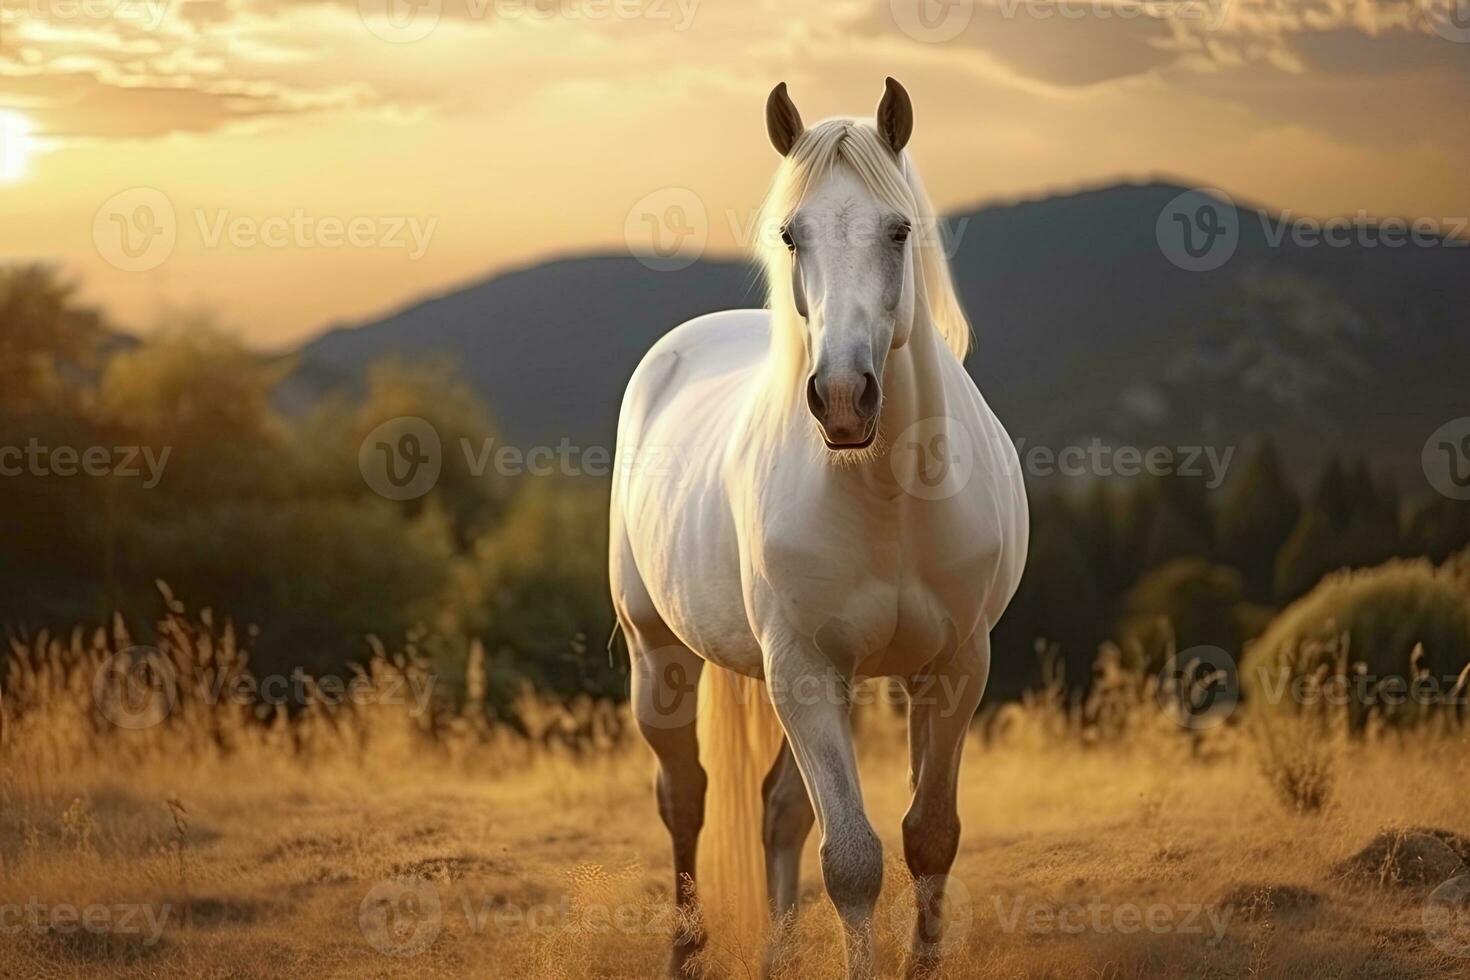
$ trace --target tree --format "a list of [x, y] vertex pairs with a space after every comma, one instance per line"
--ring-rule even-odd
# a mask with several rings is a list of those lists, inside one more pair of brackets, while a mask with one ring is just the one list
[[[462, 603], [468, 618], [460, 629], [480, 635], [503, 676], [534, 680], [539, 686], [567, 694], [586, 692], [611, 696], [622, 692], [624, 679], [610, 668], [606, 646], [613, 624], [607, 589], [606, 547], [608, 514], [606, 485], [573, 478], [525, 478], [495, 530], [483, 537], [475, 547], [475, 567], [484, 599]], [[491, 700], [504, 703], [516, 691], [492, 683]]]
[[226, 497], [288, 497], [298, 488], [291, 483], [297, 449], [285, 421], [272, 409], [272, 392], [283, 374], [281, 367], [266, 361], [205, 319], [197, 318], [163, 327], [134, 348], [114, 354], [103, 371], [97, 397], [99, 422], [115, 430], [119, 438], [169, 455], [162, 480], [144, 500], [173, 512], [179, 507]]
[[0, 514], [4, 515], [3, 558], [0, 564], [0, 615], [7, 624], [34, 623], [39, 610], [31, 601], [41, 595], [75, 615], [93, 611], [95, 586], [104, 558], [85, 528], [90, 517], [102, 509], [99, 481], [59, 475], [52, 452], [60, 448], [76, 455], [99, 441], [89, 417], [89, 374], [106, 331], [99, 314], [78, 304], [75, 287], [44, 265], [0, 266], [0, 447], [4, 452], [5, 473], [0, 478]]
[[1278, 600], [1289, 601], [1302, 595], [1329, 572], [1342, 568], [1373, 566], [1397, 555], [1400, 549], [1397, 521], [1398, 502], [1391, 489], [1379, 486], [1364, 463], [1345, 466], [1334, 457], [1324, 469], [1316, 487], [1297, 524], [1280, 551], [1276, 564], [1275, 587]]
[[1218, 517], [1222, 558], [1241, 572], [1247, 594], [1258, 602], [1269, 599], [1272, 593], [1276, 556], [1300, 518], [1301, 504], [1286, 482], [1275, 446], [1269, 439], [1255, 445], [1247, 456], [1242, 469], [1227, 489]]
[[75, 285], [62, 280], [53, 268], [41, 265], [0, 266], [0, 413], [17, 414], [36, 412], [65, 395], [64, 372], [89, 367], [106, 332], [100, 314], [77, 303]]
[[1054, 643], [1061, 649], [1070, 685], [1086, 685], [1097, 646], [1105, 639], [1109, 613], [1107, 599], [1094, 579], [1070, 503], [1060, 492], [1030, 498], [1032, 532], [1026, 566], [1018, 591], [996, 628], [992, 643], [997, 651], [991, 678], [992, 690], [998, 697], [1012, 697], [1037, 679], [1037, 663], [1031, 654], [1037, 640]]
[[1190, 557], [1208, 558], [1213, 554], [1214, 531], [1203, 480], [1174, 475], [1153, 477], [1141, 486], [1139, 492], [1147, 495], [1154, 501], [1146, 535], [1143, 540], [1143, 564], [1140, 572], [1153, 569], [1177, 558]]
[[1108, 483], [1102, 480], [1093, 480], [1075, 510], [1080, 542], [1089, 563], [1094, 578], [1102, 592], [1116, 594], [1121, 591], [1118, 549], [1118, 504]]
[[302, 443], [310, 450], [305, 461], [312, 485], [330, 492], [355, 496], [375, 494], [360, 468], [360, 455], [366, 441], [386, 423], [405, 418], [422, 419], [430, 425], [438, 442], [439, 474], [428, 493], [396, 504], [406, 515], [414, 515], [433, 505], [439, 507], [450, 517], [456, 545], [463, 551], [499, 520], [509, 495], [509, 480], [497, 469], [500, 447], [494, 422], [482, 399], [459, 376], [450, 362], [433, 358], [413, 361], [391, 358], [369, 366], [365, 390], [355, 399], [342, 392], [320, 405], [305, 422]]
[[1334, 556], [1338, 532], [1324, 507], [1313, 501], [1307, 505], [1277, 557], [1275, 568], [1275, 593], [1278, 601], [1288, 601], [1305, 593], [1327, 572], [1337, 567]]

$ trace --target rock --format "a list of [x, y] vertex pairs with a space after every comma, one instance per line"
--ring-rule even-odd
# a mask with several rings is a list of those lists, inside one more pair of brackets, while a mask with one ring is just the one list
[[1420, 828], [1411, 828], [1405, 833], [1427, 835], [1435, 837], [1448, 846], [1460, 859], [1465, 865], [1470, 866], [1470, 838], [1453, 832], [1437, 828]]
[[1361, 884], [1390, 888], [1413, 888], [1434, 887], [1455, 876], [1466, 873], [1466, 865], [1458, 848], [1458, 842], [1466, 840], [1448, 831], [1425, 828], [1384, 830], [1358, 853], [1340, 863], [1336, 869], [1339, 878]]

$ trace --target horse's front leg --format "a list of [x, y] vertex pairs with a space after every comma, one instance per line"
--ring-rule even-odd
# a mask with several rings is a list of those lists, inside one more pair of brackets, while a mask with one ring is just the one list
[[765, 651], [765, 671], [774, 706], [821, 828], [820, 861], [825, 888], [842, 922], [849, 978], [866, 980], [874, 975], [872, 916], [881, 889], [883, 870], [882, 846], [866, 815], [861, 794], [850, 721], [852, 670], [836, 666], [842, 659], [826, 656], [813, 641], [783, 638], [767, 644]]
[[656, 780], [658, 811], [672, 838], [674, 865], [674, 889], [678, 914], [669, 969], [672, 977], [687, 977], [694, 971], [694, 959], [704, 946], [706, 934], [698, 907], [695, 880], [698, 837], [703, 824], [707, 776], [699, 760], [695, 721], [697, 712], [697, 688], [704, 661], [686, 648], [673, 642], [653, 648], [634, 631], [628, 631], [631, 659], [631, 701], [638, 728], [657, 756], [659, 768]]
[[968, 729], [985, 688], [990, 664], [989, 634], [982, 626], [973, 640], [909, 680], [912, 802], [903, 822], [904, 857], [916, 884], [917, 917], [906, 975], [911, 979], [931, 976], [938, 970], [943, 940], [943, 904], [946, 880], [957, 852], [961, 828], [957, 805], [958, 772]]

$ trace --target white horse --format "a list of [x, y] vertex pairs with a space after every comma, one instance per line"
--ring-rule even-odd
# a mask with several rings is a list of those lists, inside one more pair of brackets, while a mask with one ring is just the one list
[[[966, 734], [989, 674], [989, 632], [1016, 589], [1028, 545], [1028, 509], [1013, 445], [963, 368], [971, 333], [953, 288], [931, 206], [904, 149], [914, 125], [908, 94], [890, 77], [874, 124], [834, 118], [806, 130], [782, 83], [771, 92], [766, 109], [769, 137], [783, 158], [761, 216], [757, 246], [768, 277], [769, 309], [716, 312], [683, 324], [658, 341], [636, 370], [622, 404], [611, 514], [610, 577], [617, 618], [630, 647], [634, 716], [658, 759], [658, 808], [673, 840], [676, 902], [685, 913], [696, 912], [695, 867], [708, 781], [699, 746], [712, 773], [729, 766], [767, 765], [760, 830], [725, 847], [763, 844], [769, 912], [775, 918], [766, 967], [777, 961], [797, 905], [800, 852], [814, 819], [821, 829], [820, 864], [825, 887], [843, 925], [849, 977], [873, 976], [872, 916], [883, 877], [882, 846], [864, 812], [849, 715], [856, 677], [896, 676], [908, 691], [912, 802], [902, 826], [905, 857], [919, 895], [908, 974], [932, 972], [941, 945], [943, 885], [958, 847], [957, 775]], [[706, 936], [701, 925], [676, 936], [670, 972], [689, 972]], [[742, 724], [754, 732], [773, 707], [783, 741], [765, 750], [739, 738]], [[764, 681], [769, 696], [736, 702], [737, 675]], [[703, 672], [705, 699], [692, 695]]]

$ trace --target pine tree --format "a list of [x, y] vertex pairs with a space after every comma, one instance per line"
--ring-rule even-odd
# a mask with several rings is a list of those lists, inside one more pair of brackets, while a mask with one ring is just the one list
[[1314, 498], [1304, 509], [1295, 527], [1280, 550], [1275, 563], [1274, 588], [1276, 599], [1284, 604], [1304, 594], [1314, 586], [1324, 574], [1338, 567], [1334, 558], [1339, 530], [1334, 527], [1328, 511], [1319, 500]]
[[1230, 484], [1220, 507], [1218, 521], [1222, 558], [1241, 572], [1248, 597], [1260, 601], [1268, 599], [1272, 594], [1276, 557], [1302, 514], [1300, 501], [1285, 480], [1278, 452], [1270, 439], [1258, 443], [1249, 453], [1239, 474]]

